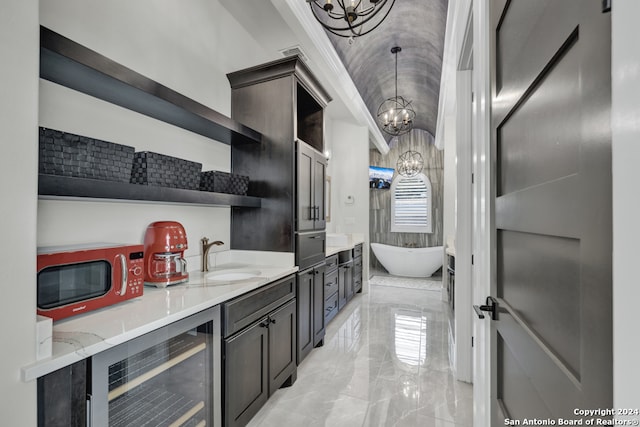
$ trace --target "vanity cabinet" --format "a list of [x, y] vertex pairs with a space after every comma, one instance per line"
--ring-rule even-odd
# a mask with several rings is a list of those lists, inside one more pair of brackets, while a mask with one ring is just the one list
[[359, 244], [354, 247], [353, 252], [353, 284], [354, 292], [358, 293], [362, 292], [362, 288], [363, 264], [362, 255], [363, 245]]
[[[292, 252], [296, 254], [297, 265], [303, 270], [324, 260], [325, 198], [324, 189], [326, 164], [321, 154], [324, 150], [324, 108], [331, 99], [300, 58], [295, 56], [227, 74], [231, 88], [231, 118], [261, 132], [263, 139], [261, 144], [231, 143], [231, 162], [234, 173], [251, 176], [249, 193], [262, 199], [261, 209], [246, 209], [232, 208], [231, 249]], [[307, 235], [321, 236], [313, 242]]]
[[339, 264], [338, 271], [338, 282], [339, 286], [338, 303], [338, 309], [340, 310], [354, 297], [353, 276], [353, 265], [352, 250], [346, 250], [340, 252], [338, 255]]
[[323, 344], [325, 332], [324, 301], [325, 273], [327, 267], [323, 264], [314, 267], [298, 273], [297, 288], [297, 292], [296, 296], [297, 302], [297, 362], [298, 366], [302, 361], [311, 351], [315, 347]]
[[338, 312], [339, 279], [338, 270], [338, 255], [336, 254], [326, 258], [326, 271], [324, 285], [324, 294], [325, 296], [324, 307], [325, 327], [329, 321], [333, 319]]
[[223, 304], [223, 401], [223, 422], [225, 426], [245, 426], [264, 404], [270, 395], [283, 385], [290, 385], [295, 382], [297, 370], [296, 359], [296, 334], [296, 279], [294, 274], [286, 278], [252, 291]]

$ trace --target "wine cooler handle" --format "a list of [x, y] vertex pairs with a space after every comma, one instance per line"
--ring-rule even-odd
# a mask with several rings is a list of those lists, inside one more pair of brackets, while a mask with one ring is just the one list
[[91, 427], [92, 425], [92, 396], [91, 394], [87, 394], [86, 407], [86, 425], [87, 427]]
[[117, 254], [118, 258], [120, 258], [120, 262], [122, 273], [120, 296], [124, 296], [126, 294], [128, 279], [128, 272], [127, 259], [124, 254]]

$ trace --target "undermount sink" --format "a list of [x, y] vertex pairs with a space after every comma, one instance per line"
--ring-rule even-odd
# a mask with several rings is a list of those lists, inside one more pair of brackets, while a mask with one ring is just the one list
[[250, 279], [257, 277], [261, 274], [261, 270], [245, 269], [231, 269], [229, 270], [221, 270], [210, 273], [206, 275], [206, 279], [221, 282], [232, 282], [245, 280]]

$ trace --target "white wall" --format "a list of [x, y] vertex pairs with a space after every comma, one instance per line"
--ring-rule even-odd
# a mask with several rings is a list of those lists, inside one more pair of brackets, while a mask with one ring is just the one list
[[[230, 114], [230, 89], [226, 73], [272, 59], [262, 49], [217, 1], [193, 0], [187, 5], [168, 0], [120, 1], [113, 2], [76, 0], [54, 2], [42, 1], [40, 23], [45, 26], [187, 96], [226, 115]], [[204, 236], [229, 243], [230, 233], [230, 208], [183, 205], [40, 200], [38, 204], [38, 246], [108, 241], [106, 242], [141, 243], [147, 224], [159, 220], [176, 220], [184, 225], [189, 239], [188, 262], [189, 270], [199, 269], [199, 239]], [[113, 105], [46, 81], [40, 81], [40, 125], [135, 147], [137, 151], [148, 150], [203, 163], [203, 169], [228, 171], [230, 167], [230, 151], [229, 146]], [[226, 244], [211, 251], [228, 250]]]
[[[640, 352], [640, 343], [637, 337], [637, 313], [640, 291], [638, 284], [638, 242], [640, 238], [640, 202], [636, 196], [638, 192], [637, 165], [640, 160], [640, 106], [640, 54], [637, 49], [638, 19], [640, 15], [640, 4], [635, 1], [615, 1], [612, 8], [612, 146], [613, 180], [613, 303], [614, 345], [613, 351], [614, 375], [614, 408], [640, 408], [640, 370], [637, 365]], [[639, 419], [637, 415], [628, 419]]]
[[38, 2], [34, 0], [6, 0], [2, 2], [0, 17], [0, 55], [2, 62], [0, 69], [0, 127], [2, 131], [0, 163], [0, 216], [2, 220], [4, 244], [0, 246], [0, 268], [3, 276], [0, 282], [3, 305], [0, 315], [2, 327], [2, 347], [0, 358], [0, 424], [8, 426], [36, 426], [36, 382], [23, 383], [20, 378], [20, 368], [35, 360], [35, 271], [37, 176], [37, 143], [38, 61], [39, 43], [38, 20]]
[[[331, 158], [329, 162], [328, 173], [331, 178], [332, 185], [331, 202], [331, 222], [327, 224], [327, 232], [344, 233], [359, 233], [365, 236], [363, 263], [363, 273], [364, 281], [367, 282], [369, 275], [369, 191], [368, 182], [369, 148], [368, 129], [363, 126], [358, 126], [335, 119], [329, 121], [326, 127], [328, 135], [327, 142], [327, 148], [331, 150]], [[352, 197], [353, 203], [347, 201], [348, 196]], [[366, 288], [369, 284], [363, 284]]]

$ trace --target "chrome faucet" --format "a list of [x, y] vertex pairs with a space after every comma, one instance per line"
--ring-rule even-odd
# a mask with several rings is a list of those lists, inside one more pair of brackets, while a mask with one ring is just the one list
[[208, 255], [210, 250], [212, 246], [216, 245], [217, 246], [224, 245], [224, 242], [220, 241], [215, 241], [209, 244], [209, 239], [204, 236], [201, 240], [202, 257], [201, 270], [203, 272], [208, 272]]

